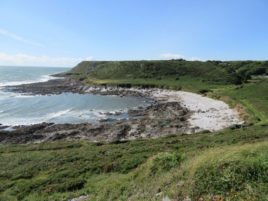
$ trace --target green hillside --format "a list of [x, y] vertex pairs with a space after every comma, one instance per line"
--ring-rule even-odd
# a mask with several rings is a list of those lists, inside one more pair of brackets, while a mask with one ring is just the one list
[[233, 107], [237, 106], [248, 124], [241, 128], [234, 127], [215, 133], [203, 133], [191, 135], [175, 135], [153, 139], [147, 139], [110, 143], [93, 143], [86, 141], [61, 141], [37, 144], [19, 145], [0, 145], [0, 200], [7, 201], [21, 200], [26, 201], [57, 201], [66, 200], [88, 194], [88, 201], [149, 201], [162, 201], [163, 199], [175, 201], [185, 201], [188, 196], [193, 201], [197, 200], [236, 201], [268, 201], [268, 79], [264, 76], [254, 76], [267, 74], [267, 62], [256, 62], [252, 61], [244, 62], [190, 62], [182, 60], [167, 61], [108, 62], [83, 62], [67, 74], [88, 84], [112, 84], [151, 85], [158, 87], [180, 89], [205, 93], [209, 96], [226, 101]]
[[170, 82], [172, 80], [174, 85], [180, 83], [179, 79], [191, 78], [196, 79], [201, 82], [209, 84], [240, 84], [247, 81], [253, 75], [260, 75], [268, 73], [268, 62], [242, 61], [231, 62], [211, 61], [202, 62], [198, 61], [172, 60], [165, 61], [83, 61], [69, 72], [74, 76], [80, 77], [81, 80], [85, 78], [88, 82], [92, 82], [100, 80], [105, 80], [112, 83], [126, 83], [126, 81], [131, 84], [139, 84], [150, 82], [160, 86], [161, 80], [166, 80]]
[[268, 170], [268, 125], [264, 126], [255, 126], [240, 130], [227, 130], [223, 132], [212, 134], [203, 134], [179, 136], [171, 136], [157, 139], [132, 141], [116, 144], [58, 141], [60, 142], [26, 145], [0, 145], [0, 200], [9, 201], [13, 200], [36, 201], [66, 200], [83, 195], [89, 195], [91, 200], [97, 201], [118, 200], [162, 200], [165, 195], [174, 200], [182, 200], [188, 196], [195, 200], [201, 197], [205, 200], [211, 200], [212, 195], [222, 197], [226, 200], [239, 200], [262, 201], [267, 200], [268, 190], [268, 182], [267, 178]]

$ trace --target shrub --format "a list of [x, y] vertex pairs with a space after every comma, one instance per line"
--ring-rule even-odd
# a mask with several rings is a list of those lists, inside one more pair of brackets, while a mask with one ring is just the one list
[[202, 89], [198, 91], [200, 94], [205, 94], [209, 92], [211, 92], [211, 90], [207, 89]]
[[154, 174], [161, 171], [168, 171], [172, 168], [176, 167], [177, 166], [183, 161], [184, 157], [182, 154], [180, 154], [173, 152], [174, 153], [163, 152], [165, 153], [161, 153], [156, 156], [153, 161], [153, 165], [151, 169], [151, 173]]
[[83, 81], [87, 78], [85, 77], [81, 77], [80, 76], [79, 81]]
[[174, 87], [171, 89], [176, 90], [178, 91], [182, 89], [182, 87], [180, 86], [172, 86]]

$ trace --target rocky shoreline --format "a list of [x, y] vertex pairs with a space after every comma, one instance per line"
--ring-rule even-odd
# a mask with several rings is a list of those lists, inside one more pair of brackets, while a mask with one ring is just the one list
[[[95, 124], [90, 123], [74, 124], [59, 124], [47, 123], [25, 126], [16, 126], [12, 128], [12, 130], [7, 131], [5, 126], [0, 127], [0, 143], [38, 143], [48, 141], [52, 141], [64, 139], [70, 140], [77, 139], [89, 140], [94, 142], [103, 141], [118, 141], [141, 138], [153, 138], [176, 133], [181, 134], [189, 132], [187, 119], [188, 119], [191, 113], [177, 102], [169, 102], [154, 100], [149, 107], [133, 109], [128, 111], [129, 118], [117, 121], [103, 120]], [[119, 88], [99, 86], [85, 86], [80, 83], [67, 78], [65, 79], [61, 79], [49, 80], [48, 82], [28, 84], [23, 85], [6, 87], [5, 90], [27, 94], [40, 95], [58, 94], [67, 92], [78, 93], [89, 93], [105, 95], [134, 96], [141, 96], [151, 98], [149, 92]]]
[[[241, 123], [240, 119], [231, 110], [228, 106], [221, 103], [215, 104], [215, 108], [211, 108], [205, 105], [197, 105], [197, 110], [186, 102], [190, 100], [183, 100], [182, 95], [191, 96], [192, 93], [155, 89], [111, 87], [112, 86], [86, 86], [79, 82], [68, 78], [49, 80], [48, 82], [28, 84], [16, 86], [6, 87], [5, 90], [27, 94], [39, 95], [58, 94], [67, 92], [76, 93], [88, 93], [104, 95], [133, 96], [141, 96], [153, 100], [151, 105], [145, 108], [139, 108], [127, 111], [129, 118], [115, 121], [103, 120], [95, 124], [90, 123], [74, 124], [61, 124], [45, 123], [27, 126], [15, 126], [11, 130], [7, 131], [5, 126], [0, 127], [0, 143], [36, 143], [66, 139], [67, 140], [88, 140], [93, 142], [106, 141], [116, 141], [129, 140], [143, 138], [154, 138], [167, 135], [176, 134], [190, 134], [206, 130], [213, 131], [210, 126], [216, 123], [212, 121], [207, 127], [202, 127], [203, 125], [197, 122], [200, 120], [199, 116], [204, 119], [208, 118], [212, 115], [211, 119], [207, 119], [209, 123], [212, 119], [221, 120], [215, 127], [218, 130], [232, 125]], [[191, 97], [196, 100], [198, 104], [203, 101], [210, 101], [214, 104], [216, 100], [210, 99], [206, 100], [202, 96]]]

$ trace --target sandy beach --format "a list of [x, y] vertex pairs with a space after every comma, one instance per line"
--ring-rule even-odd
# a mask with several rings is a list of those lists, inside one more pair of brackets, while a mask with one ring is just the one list
[[111, 141], [126, 140], [142, 138], [155, 138], [175, 134], [179, 135], [199, 133], [203, 131], [213, 132], [236, 125], [242, 125], [243, 123], [239, 116], [238, 112], [231, 108], [222, 101], [213, 99], [202, 95], [189, 92], [152, 88], [147, 89], [139, 88], [125, 88], [113, 86], [93, 86], [85, 85], [81, 83], [66, 79], [59, 80], [51, 80], [47, 82], [26, 85], [12, 86], [11, 90], [22, 93], [33, 94], [31, 95], [57, 94], [69, 92], [73, 93], [107, 95], [144, 97], [151, 101], [151, 105], [147, 107], [135, 108], [128, 111], [128, 118], [116, 121], [112, 120], [107, 112], [107, 119], [102, 119], [97, 123], [65, 124], [53, 124], [45, 122], [41, 124], [25, 125], [14, 127], [12, 131], [0, 130], [0, 141], [3, 143], [26, 143], [52, 141], [62, 139], [82, 139], [92, 141]]
[[[191, 112], [191, 116], [188, 120], [190, 124], [190, 129], [186, 132], [191, 133], [191, 128], [198, 132], [208, 130], [212, 132], [227, 128], [233, 125], [240, 125], [244, 123], [239, 116], [239, 114], [236, 110], [232, 109], [229, 105], [222, 101], [214, 99], [198, 94], [189, 92], [158, 89], [142, 89], [132, 88], [127, 90], [143, 94], [157, 101], [162, 102], [177, 102], [187, 109]], [[115, 88], [109, 88], [105, 89], [101, 89], [102, 93], [109, 91], [113, 91]], [[125, 88], [120, 88], [119, 91], [125, 91]], [[86, 92], [90, 92], [89, 88]]]
[[188, 92], [179, 91], [157, 90], [151, 94], [157, 99], [161, 99], [167, 101], [177, 101], [181, 103], [183, 107], [187, 108], [189, 110], [193, 112], [189, 120], [191, 127], [199, 127], [200, 131], [202, 130], [217, 131], [231, 126], [237, 124], [241, 124], [244, 122], [240, 118], [238, 112], [228, 106], [225, 102], [206, 97], [198, 94]]

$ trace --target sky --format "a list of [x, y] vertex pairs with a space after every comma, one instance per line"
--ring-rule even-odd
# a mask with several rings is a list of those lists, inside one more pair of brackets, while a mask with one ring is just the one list
[[134, 60], [165, 59], [210, 60], [268, 60], [268, 0], [262, 0], [0, 0], [0, 65], [53, 66], [71, 67], [83, 60]]

